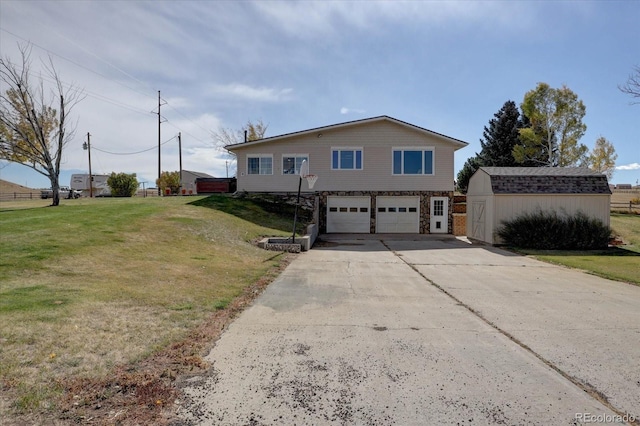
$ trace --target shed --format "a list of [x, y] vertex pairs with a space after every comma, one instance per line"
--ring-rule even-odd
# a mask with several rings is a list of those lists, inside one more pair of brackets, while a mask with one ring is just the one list
[[480, 167], [470, 179], [467, 194], [467, 238], [496, 245], [501, 242], [495, 233], [503, 221], [511, 220], [523, 214], [539, 211], [554, 211], [560, 214], [572, 215], [581, 212], [591, 217], [599, 219], [608, 226], [610, 222], [610, 201], [611, 193], [606, 176], [586, 168], [536, 167]]
[[187, 170], [182, 170], [181, 175], [181, 189], [183, 193], [190, 194], [197, 194], [197, 187], [196, 183], [198, 179], [205, 178], [212, 178], [214, 177], [206, 173]]

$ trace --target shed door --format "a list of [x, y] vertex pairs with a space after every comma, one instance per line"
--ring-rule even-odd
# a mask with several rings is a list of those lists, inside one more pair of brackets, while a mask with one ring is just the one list
[[327, 196], [327, 233], [370, 233], [370, 220], [371, 216], [370, 209], [371, 199], [367, 196]]
[[430, 233], [448, 233], [448, 197], [431, 197], [430, 206]]
[[419, 233], [420, 215], [420, 197], [414, 196], [380, 196], [376, 198], [376, 233]]
[[481, 241], [485, 241], [485, 201], [475, 201], [471, 203], [472, 213], [472, 233], [471, 237]]

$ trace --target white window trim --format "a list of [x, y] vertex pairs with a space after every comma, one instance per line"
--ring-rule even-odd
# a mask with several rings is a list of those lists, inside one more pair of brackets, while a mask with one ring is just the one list
[[[283, 162], [285, 157], [292, 157], [297, 158], [302, 157], [306, 158], [307, 161], [307, 165], [310, 165], [310, 158], [309, 154], [291, 153], [287, 153], [289, 154], [282, 154], [280, 167], [281, 165], [281, 171], [280, 171], [282, 175], [291, 175], [293, 174], [286, 174], [284, 172]], [[298, 171], [292, 175], [294, 175], [295, 175], [299, 173], [299, 171]]]
[[[246, 159], [246, 174], [249, 176], [266, 176], [273, 175], [274, 173], [274, 169], [273, 154], [247, 154]], [[272, 167], [271, 168], [271, 173], [269, 174], [264, 174], [260, 173], [256, 174], [251, 174], [249, 168], [249, 159], [251, 158], [271, 158]]]
[[[391, 152], [391, 176], [436, 176], [436, 151], [435, 146], [401, 146], [399, 147], [392, 147]], [[394, 174], [394, 156], [393, 158], [394, 151], [422, 151], [423, 153], [422, 157], [424, 160], [424, 151], [432, 151], [432, 173], [430, 174], [420, 173], [422, 174], [406, 174], [403, 172], [399, 174]], [[401, 169], [405, 169], [402, 166]], [[404, 165], [404, 158], [403, 163]]]
[[[330, 150], [330, 157], [329, 161], [330, 161], [331, 170], [352, 172], [353, 171], [360, 171], [364, 170], [364, 148], [361, 146], [353, 147], [355, 146], [332, 146]], [[333, 168], [333, 151], [361, 151], [361, 168], [355, 168], [355, 153], [354, 156], [354, 168], [352, 169]]]

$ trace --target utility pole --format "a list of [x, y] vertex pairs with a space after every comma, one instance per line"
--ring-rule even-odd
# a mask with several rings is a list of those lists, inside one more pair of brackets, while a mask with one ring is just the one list
[[230, 177], [229, 176], [228, 171], [228, 160], [225, 160], [226, 172], [226, 178]]
[[158, 196], [161, 196], [160, 180], [161, 176], [161, 110], [160, 112], [161, 105], [161, 101], [160, 90], [158, 90], [158, 185], [157, 183]]
[[180, 179], [180, 192], [182, 195], [182, 183], [183, 185], [182, 176], [182, 160], [181, 141], [181, 132], [178, 133], [179, 154], [179, 159]]
[[87, 136], [87, 140], [88, 141], [83, 144], [83, 149], [88, 151], [89, 171], [89, 178], [90, 194], [90, 198], [94, 197], [93, 196], [93, 181], [91, 165], [90, 143], [90, 134], [88, 131]]

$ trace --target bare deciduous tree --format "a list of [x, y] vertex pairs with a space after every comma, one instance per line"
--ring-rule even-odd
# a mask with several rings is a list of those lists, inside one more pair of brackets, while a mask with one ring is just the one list
[[256, 140], [263, 139], [267, 129], [268, 125], [265, 125], [262, 120], [258, 120], [255, 124], [249, 121], [240, 129], [236, 130], [221, 128], [216, 132], [213, 133], [214, 141], [216, 148], [227, 155], [230, 160], [232, 167], [236, 160], [235, 156], [224, 148], [226, 146]]
[[[640, 66], [636, 66], [633, 73], [629, 77], [626, 83], [622, 86], [618, 86], [622, 92], [630, 95], [634, 98], [640, 99]], [[630, 103], [635, 104], [640, 104], [640, 100], [635, 100]]]
[[34, 78], [30, 70], [31, 62], [31, 46], [19, 46], [20, 56], [20, 63], [16, 64], [8, 57], [0, 58], [0, 80], [4, 89], [0, 94], [0, 159], [24, 165], [47, 177], [50, 181], [53, 192], [53, 206], [59, 205], [59, 176], [63, 150], [73, 137], [75, 132], [75, 125], [69, 124], [69, 114], [75, 105], [83, 99], [81, 92], [73, 86], [65, 86], [58, 75], [51, 59], [44, 66], [47, 75], [53, 86], [49, 91], [45, 89], [45, 77]]

